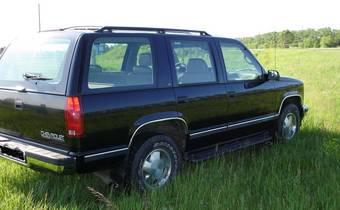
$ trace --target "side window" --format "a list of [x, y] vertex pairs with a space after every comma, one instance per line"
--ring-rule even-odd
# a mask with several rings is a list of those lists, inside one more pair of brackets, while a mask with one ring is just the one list
[[175, 63], [177, 79], [178, 84], [190, 84], [199, 83], [216, 82], [216, 76], [215, 69], [210, 48], [208, 42], [204, 41], [172, 41], [171, 45]]
[[151, 48], [149, 40], [145, 38], [129, 37], [124, 38], [122, 37], [109, 37], [107, 38], [100, 38], [95, 40], [92, 46], [88, 78], [88, 87], [91, 89], [134, 86], [145, 85], [152, 85], [154, 76]]
[[237, 45], [238, 44], [225, 43], [221, 42], [221, 48], [225, 65], [225, 68], [227, 72], [227, 77], [228, 81], [234, 81], [253, 80], [258, 79], [261, 75], [262, 77], [262, 70], [254, 60], [254, 59], [249, 52], [245, 50], [243, 46]]

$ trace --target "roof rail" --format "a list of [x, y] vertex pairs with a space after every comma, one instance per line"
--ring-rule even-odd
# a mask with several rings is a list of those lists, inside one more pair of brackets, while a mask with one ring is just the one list
[[161, 34], [171, 33], [190, 34], [198, 34], [201, 36], [211, 36], [211, 35], [204, 31], [194, 30], [177, 29], [163, 28], [157, 28], [139, 27], [120, 27], [110, 26], [106, 26], [94, 31], [97, 32], [111, 32], [111, 33], [115, 31], [130, 31], [149, 32], [153, 32]]
[[69, 27], [61, 29], [62, 30], [93, 30], [95, 31], [103, 27], [99, 26], [71, 26], [73, 27]]
[[95, 31], [103, 27], [99, 26], [73, 26], [71, 27], [57, 29], [53, 29], [43, 30], [41, 32], [59, 31], [72, 30], [91, 30]]

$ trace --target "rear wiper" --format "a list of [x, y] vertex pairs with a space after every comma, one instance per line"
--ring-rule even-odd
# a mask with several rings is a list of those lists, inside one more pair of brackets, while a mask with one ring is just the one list
[[52, 80], [52, 78], [48, 78], [43, 76], [42, 74], [38, 73], [24, 73], [23, 76], [25, 80]]

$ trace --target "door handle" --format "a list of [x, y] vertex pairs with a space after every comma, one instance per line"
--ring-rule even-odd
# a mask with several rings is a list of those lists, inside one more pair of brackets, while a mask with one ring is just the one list
[[188, 103], [189, 102], [189, 98], [186, 96], [181, 96], [177, 97], [177, 102], [180, 103]]
[[16, 91], [21, 92], [26, 92], [26, 88], [21, 86], [16, 86], [15, 89]]

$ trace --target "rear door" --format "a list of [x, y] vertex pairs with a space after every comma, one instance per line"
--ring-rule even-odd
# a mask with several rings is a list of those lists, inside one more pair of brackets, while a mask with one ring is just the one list
[[173, 75], [174, 89], [177, 102], [177, 109], [179, 113], [183, 115], [188, 124], [189, 129], [191, 132], [191, 138], [195, 138], [208, 133], [216, 126], [226, 123], [227, 103], [225, 95], [225, 88], [219, 67], [216, 59], [217, 53], [214, 49], [212, 39], [201, 37], [177, 37], [168, 37], [169, 52]]
[[229, 124], [232, 125], [241, 121], [247, 121], [270, 117], [276, 114], [276, 110], [274, 105], [276, 99], [273, 87], [275, 86], [273, 81], [269, 81], [265, 79], [265, 71], [248, 49], [240, 43], [236, 41], [226, 39], [222, 39], [219, 44], [224, 63], [224, 67], [227, 80], [226, 86], [228, 102], [228, 116]]

